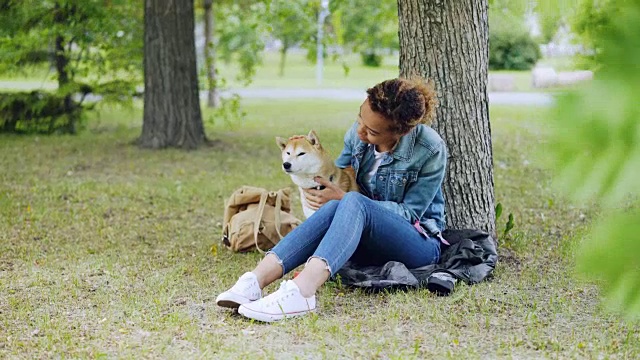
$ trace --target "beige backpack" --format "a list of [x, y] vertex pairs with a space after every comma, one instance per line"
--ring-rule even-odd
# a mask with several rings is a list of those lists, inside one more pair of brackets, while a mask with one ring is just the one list
[[238, 252], [246, 252], [256, 249], [261, 252], [271, 249], [276, 244], [287, 234], [302, 222], [290, 213], [290, 189], [286, 188], [270, 192], [263, 188], [244, 186], [235, 191], [225, 203], [223, 226], [223, 243], [232, 250]]

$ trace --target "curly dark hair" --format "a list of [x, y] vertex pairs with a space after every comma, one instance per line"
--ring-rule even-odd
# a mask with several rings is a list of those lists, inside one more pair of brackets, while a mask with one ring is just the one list
[[418, 124], [425, 124], [430, 125], [434, 117], [437, 104], [437, 95], [432, 83], [418, 77], [410, 78], [397, 78], [384, 81], [372, 87], [367, 90], [367, 95], [371, 108], [374, 112], [379, 113], [392, 122], [390, 130], [396, 133], [403, 134], [409, 131]]

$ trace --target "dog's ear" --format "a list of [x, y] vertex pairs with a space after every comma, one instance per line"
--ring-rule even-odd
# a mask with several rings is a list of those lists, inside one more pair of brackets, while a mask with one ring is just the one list
[[310, 143], [314, 146], [319, 148], [321, 147], [319, 139], [315, 131], [316, 130], [311, 130], [307, 136], [308, 139]]
[[283, 151], [286, 146], [288, 141], [285, 139], [281, 137], [276, 137], [276, 142], [281, 149]]

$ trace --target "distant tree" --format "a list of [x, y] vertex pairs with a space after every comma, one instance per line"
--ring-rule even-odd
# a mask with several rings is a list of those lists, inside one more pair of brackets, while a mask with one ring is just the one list
[[228, 64], [235, 62], [239, 65], [240, 70], [236, 75], [236, 79], [248, 84], [254, 76], [256, 67], [262, 63], [262, 55], [264, 48], [263, 36], [267, 31], [267, 23], [266, 19], [267, 7], [266, 0], [260, 1], [222, 1], [215, 12], [217, 41], [216, 46], [216, 58]]
[[286, 54], [291, 47], [311, 40], [316, 32], [316, 24], [314, 8], [314, 2], [307, 0], [271, 0], [269, 16], [267, 21], [271, 29], [271, 35], [281, 41], [280, 56], [279, 75], [283, 77], [286, 63]]
[[195, 149], [206, 142], [200, 106], [195, 48], [194, 23], [194, 0], [145, 0], [144, 25], [144, 113], [142, 133], [138, 140], [139, 147], [158, 149], [172, 147], [187, 149]]
[[533, 37], [525, 19], [533, 10], [533, 4], [526, 0], [511, 1], [507, 0], [490, 0], [488, 16], [489, 20], [489, 66], [491, 70], [527, 70], [532, 68], [541, 57], [540, 47], [538, 43]]
[[489, 10], [489, 22], [490, 26], [501, 21], [505, 20], [511, 23], [516, 22], [524, 26], [525, 24], [525, 18], [528, 12], [534, 8], [535, 0], [531, 1], [527, 0], [488, 0]]
[[540, 42], [545, 43], [552, 41], [554, 37], [563, 26], [570, 25], [571, 20], [575, 15], [580, 1], [570, 0], [515, 0], [512, 2], [523, 5], [530, 6], [532, 11], [536, 14], [538, 22], [540, 26], [541, 33]]
[[363, 64], [367, 66], [381, 66], [382, 55], [390, 51], [399, 49], [398, 34], [398, 6], [396, 0], [371, 1], [367, 0], [342, 0], [331, 4], [334, 30], [339, 38], [338, 42], [344, 47], [361, 54]]
[[[35, 66], [50, 65], [58, 84], [55, 94], [41, 94], [51, 100], [60, 99], [59, 106], [50, 101], [45, 107], [59, 115], [52, 116], [41, 108], [30, 108], [25, 113], [50, 119], [50, 125], [44, 128], [36, 128], [37, 132], [59, 132], [75, 133], [84, 107], [83, 100], [87, 94], [101, 95], [104, 100], [126, 101], [130, 100], [140, 79], [140, 73], [142, 26], [141, 28], [142, 8], [134, 2], [123, 0], [63, 0], [49, 1], [27, 0], [2, 0], [0, 6], [0, 72], [20, 72]], [[81, 94], [79, 99], [74, 94]]]
[[218, 86], [217, 86], [215, 45], [213, 39], [213, 35], [215, 27], [215, 20], [213, 12], [213, 0], [204, 0], [203, 3], [204, 15], [203, 15], [205, 27], [204, 34], [204, 54], [207, 77], [207, 88], [208, 92], [207, 97], [207, 106], [214, 109], [218, 104]]
[[551, 42], [558, 31], [565, 22], [564, 17], [565, 14], [558, 12], [539, 14], [539, 22], [540, 26], [541, 34], [540, 42], [545, 44]]
[[[228, 80], [233, 77], [247, 85], [252, 81], [256, 68], [262, 61], [262, 51], [264, 47], [263, 37], [266, 32], [267, 24], [265, 15], [267, 7], [271, 0], [195, 0], [196, 15], [204, 24], [204, 38], [201, 57], [204, 61], [204, 80], [201, 87], [207, 89], [207, 106], [214, 109], [208, 119], [212, 122], [221, 120], [227, 122], [244, 116], [240, 104], [240, 97], [236, 95], [221, 97], [221, 93], [227, 89]], [[226, 64], [237, 63], [240, 67], [240, 71], [232, 73], [221, 73], [219, 65], [222, 62]]]
[[489, 66], [491, 70], [528, 70], [535, 66], [537, 62], [541, 57], [540, 45], [535, 41], [526, 25], [521, 17], [512, 15], [507, 10], [504, 14], [502, 11], [495, 10], [489, 12], [490, 25], [489, 32]]

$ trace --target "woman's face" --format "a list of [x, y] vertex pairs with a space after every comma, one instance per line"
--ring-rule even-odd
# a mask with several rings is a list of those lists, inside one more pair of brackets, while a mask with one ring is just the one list
[[358, 123], [357, 134], [361, 141], [370, 144], [376, 145], [378, 151], [383, 152], [391, 150], [401, 136], [389, 130], [389, 121], [382, 115], [373, 111], [370, 106], [369, 100], [367, 100], [361, 105], [358, 117]]

